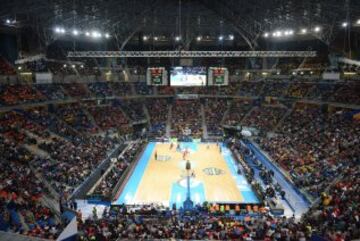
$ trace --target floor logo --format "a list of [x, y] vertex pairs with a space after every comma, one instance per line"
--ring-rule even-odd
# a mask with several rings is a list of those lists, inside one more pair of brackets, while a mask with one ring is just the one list
[[207, 168], [203, 169], [203, 171], [206, 175], [213, 176], [218, 175], [222, 175], [226, 172], [218, 168], [210, 167], [211, 168]]

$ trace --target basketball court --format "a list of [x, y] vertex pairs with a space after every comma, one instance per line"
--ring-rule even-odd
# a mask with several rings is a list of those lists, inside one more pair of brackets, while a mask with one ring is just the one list
[[[194, 203], [203, 203], [204, 201], [222, 203], [258, 203], [258, 200], [244, 176], [237, 173], [237, 167], [231, 153], [223, 144], [186, 142], [182, 143], [174, 143], [170, 150], [170, 143], [160, 143], [150, 142], [137, 162], [135, 167], [128, 178], [126, 183], [123, 187], [118, 198], [113, 204], [143, 204], [156, 203], [171, 207], [174, 203], [179, 208], [185, 200], [187, 192], [185, 164], [188, 159], [191, 164], [191, 198]], [[184, 161], [184, 152], [186, 152], [185, 157]], [[155, 160], [155, 152], [157, 156]]]

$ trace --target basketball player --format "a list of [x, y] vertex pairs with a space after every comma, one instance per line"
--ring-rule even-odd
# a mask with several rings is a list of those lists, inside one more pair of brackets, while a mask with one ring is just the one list
[[157, 160], [157, 151], [155, 149], [155, 154], [154, 157], [155, 155], [155, 160]]
[[172, 150], [173, 146], [173, 142], [171, 142], [170, 146], [170, 150]]

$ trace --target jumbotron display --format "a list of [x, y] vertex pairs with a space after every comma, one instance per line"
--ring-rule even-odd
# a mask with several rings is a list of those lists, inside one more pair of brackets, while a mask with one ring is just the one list
[[171, 86], [206, 86], [207, 73], [206, 72], [206, 67], [172, 67], [170, 71], [170, 82]]
[[167, 85], [168, 83], [167, 76], [167, 72], [165, 68], [163, 67], [152, 67], [147, 69], [147, 75], [146, 73], [147, 80], [147, 84], [150, 85]]
[[208, 85], [215, 85], [219, 86], [228, 85], [229, 73], [228, 69], [224, 67], [210, 67], [208, 71]]

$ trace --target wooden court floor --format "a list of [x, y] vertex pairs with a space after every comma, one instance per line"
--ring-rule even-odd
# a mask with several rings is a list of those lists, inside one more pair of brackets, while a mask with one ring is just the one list
[[[181, 179], [184, 174], [184, 163], [181, 152], [176, 151], [175, 145], [170, 151], [170, 143], [157, 143], [152, 153], [149, 161], [138, 187], [134, 197], [134, 203], [161, 203], [168, 206], [170, 200], [172, 185]], [[242, 202], [243, 198], [239, 190], [227, 164], [219, 150], [219, 147], [215, 144], [198, 143], [197, 151], [189, 153], [188, 158], [192, 163], [192, 170], [194, 170], [196, 180], [202, 182], [204, 186], [205, 200], [211, 202]], [[220, 175], [207, 175], [203, 170], [207, 168], [218, 168], [224, 172]], [[166, 161], [155, 160], [155, 151], [159, 157], [168, 156], [170, 159]]]

